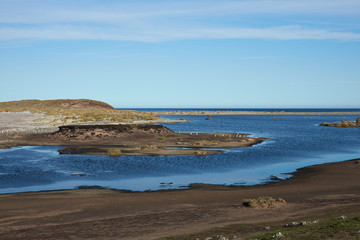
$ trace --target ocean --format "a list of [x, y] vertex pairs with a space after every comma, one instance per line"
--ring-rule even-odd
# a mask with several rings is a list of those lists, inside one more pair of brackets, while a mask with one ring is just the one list
[[[186, 188], [192, 183], [202, 183], [224, 185], [254, 185], [269, 182], [273, 176], [283, 179], [290, 177], [292, 172], [299, 168], [312, 165], [360, 158], [360, 128], [345, 128], [319, 127], [320, 122], [338, 122], [342, 120], [354, 120], [360, 116], [344, 115], [271, 116], [253, 115], [213, 115], [211, 120], [205, 120], [206, 116], [194, 115], [161, 116], [173, 120], [185, 118], [192, 122], [162, 124], [174, 131], [183, 132], [225, 132], [248, 133], [253, 137], [260, 137], [267, 138], [264, 142], [249, 148], [226, 149], [223, 154], [203, 156], [122, 156], [117, 157], [82, 155], [60, 155], [57, 151], [63, 147], [57, 146], [26, 146], [0, 150], [0, 193], [7, 193], [50, 190], [73, 189], [85, 187], [100, 187], [134, 191], [139, 191]], [[360, 111], [360, 109], [333, 109], [333, 111]], [[318, 109], [319, 112], [329, 111], [329, 109]], [[298, 111], [314, 111], [308, 109]]]
[[360, 112], [360, 108], [115, 108], [118, 110], [126, 110], [147, 111], [156, 111], [154, 112], [163, 111], [253, 111], [282, 112], [280, 111], [289, 112]]

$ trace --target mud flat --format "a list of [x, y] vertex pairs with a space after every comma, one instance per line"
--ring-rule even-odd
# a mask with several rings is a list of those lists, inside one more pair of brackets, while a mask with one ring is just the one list
[[[224, 229], [230, 232], [226, 237], [230, 239], [235, 235], [240, 239], [262, 233], [266, 233], [265, 226], [283, 226], [294, 221], [311, 220], [324, 221], [342, 216], [349, 218], [360, 216], [360, 165], [357, 159], [350, 161], [312, 166], [301, 169], [291, 178], [270, 184], [248, 187], [231, 187], [196, 184], [190, 190], [179, 190], [148, 192], [126, 192], [107, 189], [85, 189], [61, 191], [10, 194], [0, 195], [0, 239], [155, 239], [176, 235], [193, 233], [192, 237], [184, 237], [178, 239], [190, 239], [212, 237], [217, 240], [216, 235], [223, 234]], [[269, 196], [286, 199], [287, 204], [272, 208], [247, 208], [242, 205], [242, 198], [256, 198], [260, 196]], [[239, 231], [234, 227], [221, 228], [232, 224], [238, 224]], [[208, 230], [214, 227], [219, 229]]]

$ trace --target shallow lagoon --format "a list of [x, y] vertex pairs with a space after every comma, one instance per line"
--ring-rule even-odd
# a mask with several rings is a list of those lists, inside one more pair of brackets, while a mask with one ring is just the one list
[[234, 149], [226, 150], [223, 154], [204, 156], [122, 156], [118, 157], [75, 155], [59, 155], [57, 151], [60, 147], [34, 147], [30, 146], [0, 150], [0, 193], [66, 189], [71, 189], [83, 186], [94, 186], [137, 191], [180, 188], [185, 188], [192, 183], [198, 183], [248, 185], [259, 184], [268, 181], [272, 175], [281, 178], [286, 178], [292, 175], [283, 173], [290, 173], [301, 167], [328, 162], [341, 161], [360, 157], [360, 128], [337, 128], [321, 127], [317, 125], [323, 121], [331, 122], [343, 120], [355, 120], [356, 116], [268, 116], [251, 115], [239, 116], [233, 115], [221, 116], [213, 116], [211, 121], [205, 120], [206, 116], [190, 116], [162, 116], [171, 119], [178, 119], [183, 117], [193, 122], [164, 124], [175, 131], [186, 132], [231, 132], [250, 133], [255, 137], [262, 137], [269, 138], [263, 143], [250, 148]]

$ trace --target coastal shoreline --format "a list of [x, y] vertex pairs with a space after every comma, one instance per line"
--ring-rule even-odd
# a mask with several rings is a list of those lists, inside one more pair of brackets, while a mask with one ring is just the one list
[[0, 148], [8, 148], [16, 146], [67, 146], [58, 152], [61, 154], [74, 154], [97, 155], [119, 156], [124, 155], [151, 155], [155, 156], [164, 155], [204, 155], [222, 153], [221, 149], [250, 147], [256, 144], [263, 142], [264, 138], [252, 138], [245, 133], [183, 133], [175, 132], [168, 128], [161, 125], [116, 125], [78, 125], [60, 126], [58, 131], [45, 134], [36, 134], [24, 136], [7, 137], [6, 141], [0, 142]]
[[[93, 239], [99, 238], [114, 239], [118, 238], [127, 239], [155, 239], [164, 236], [198, 232], [213, 227], [222, 227], [233, 223], [250, 224], [269, 224], [273, 222], [303, 218], [314, 218], [333, 209], [342, 210], [344, 214], [355, 214], [360, 212], [360, 191], [360, 174], [360, 168], [359, 159], [311, 166], [299, 169], [290, 178], [273, 183], [253, 186], [221, 186], [215, 185], [193, 184], [190, 189], [164, 190], [149, 192], [130, 192], [107, 189], [85, 189], [39, 192], [7, 194], [0, 195], [0, 238], [5, 239], [12, 239], [26, 235], [28, 239], [50, 238], [59, 239], [70, 237], [83, 238], [89, 236]], [[242, 206], [242, 198], [256, 198], [260, 196], [268, 196], [285, 199], [288, 203], [284, 206], [267, 209], [249, 209]]]
[[[106, 239], [154, 239], [203, 231], [213, 227], [223, 227], [233, 224], [241, 224], [258, 227], [243, 233], [243, 237], [264, 231], [264, 225], [307, 219], [329, 218], [329, 213], [338, 215], [359, 216], [360, 210], [360, 164], [359, 159], [348, 161], [316, 165], [298, 169], [287, 179], [254, 186], [232, 186], [199, 184], [191, 184], [188, 189], [176, 189], [141, 192], [133, 192], [102, 188], [86, 188], [65, 190], [0, 194], [0, 239], [67, 239], [71, 238]], [[0, 146], [9, 147], [16, 145], [57, 145], [78, 147], [79, 154], [90, 154], [85, 148], [100, 150], [107, 154], [108, 148], [119, 148], [121, 142], [111, 145], [114, 139], [97, 138], [96, 134], [105, 134], [93, 128], [94, 138], [87, 139], [82, 135], [77, 133], [75, 139], [65, 132], [53, 141], [49, 141], [53, 136], [54, 130], [42, 133], [22, 135], [20, 130], [15, 128], [10, 136], [0, 136]], [[189, 142], [187, 146], [196, 147], [200, 150], [215, 141], [204, 133], [173, 133], [166, 135], [153, 134], [138, 135], [126, 143], [133, 147], [155, 145], [159, 147], [178, 146], [177, 142]], [[242, 200], [267, 196], [285, 199], [287, 204], [283, 206], [263, 209], [259, 208], [251, 209], [242, 206]], [[31, 113], [6, 114], [19, 117], [24, 121], [14, 122], [11, 118], [7, 123], [16, 123], [20, 127], [37, 129], [48, 126], [46, 122], [39, 122], [34, 125]], [[235, 140], [253, 139], [253, 142], [242, 142], [244, 148], [263, 141], [245, 135]], [[222, 142], [229, 144], [234, 136], [224, 136], [231, 133], [223, 133]], [[217, 148], [235, 147], [221, 145], [211, 146]], [[323, 113], [311, 113], [311, 115], [328, 115]], [[90, 128], [94, 122], [84, 123]], [[152, 152], [145, 152], [141, 154], [156, 155]], [[268, 115], [279, 115], [279, 113], [269, 113]], [[200, 140], [199, 147], [194, 143]], [[127, 147], [121, 150], [126, 154]], [[74, 154], [73, 148], [69, 153]], [[222, 133], [210, 133], [214, 135]], [[127, 135], [123, 137], [129, 139]]]

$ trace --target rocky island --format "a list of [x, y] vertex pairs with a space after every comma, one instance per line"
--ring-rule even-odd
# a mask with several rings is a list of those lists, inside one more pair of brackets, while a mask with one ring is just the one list
[[339, 123], [335, 122], [331, 123], [324, 122], [320, 124], [320, 126], [335, 127], [345, 127], [343, 128], [352, 127], [359, 127], [360, 129], [360, 118], [357, 118], [356, 121], [343, 120]]

